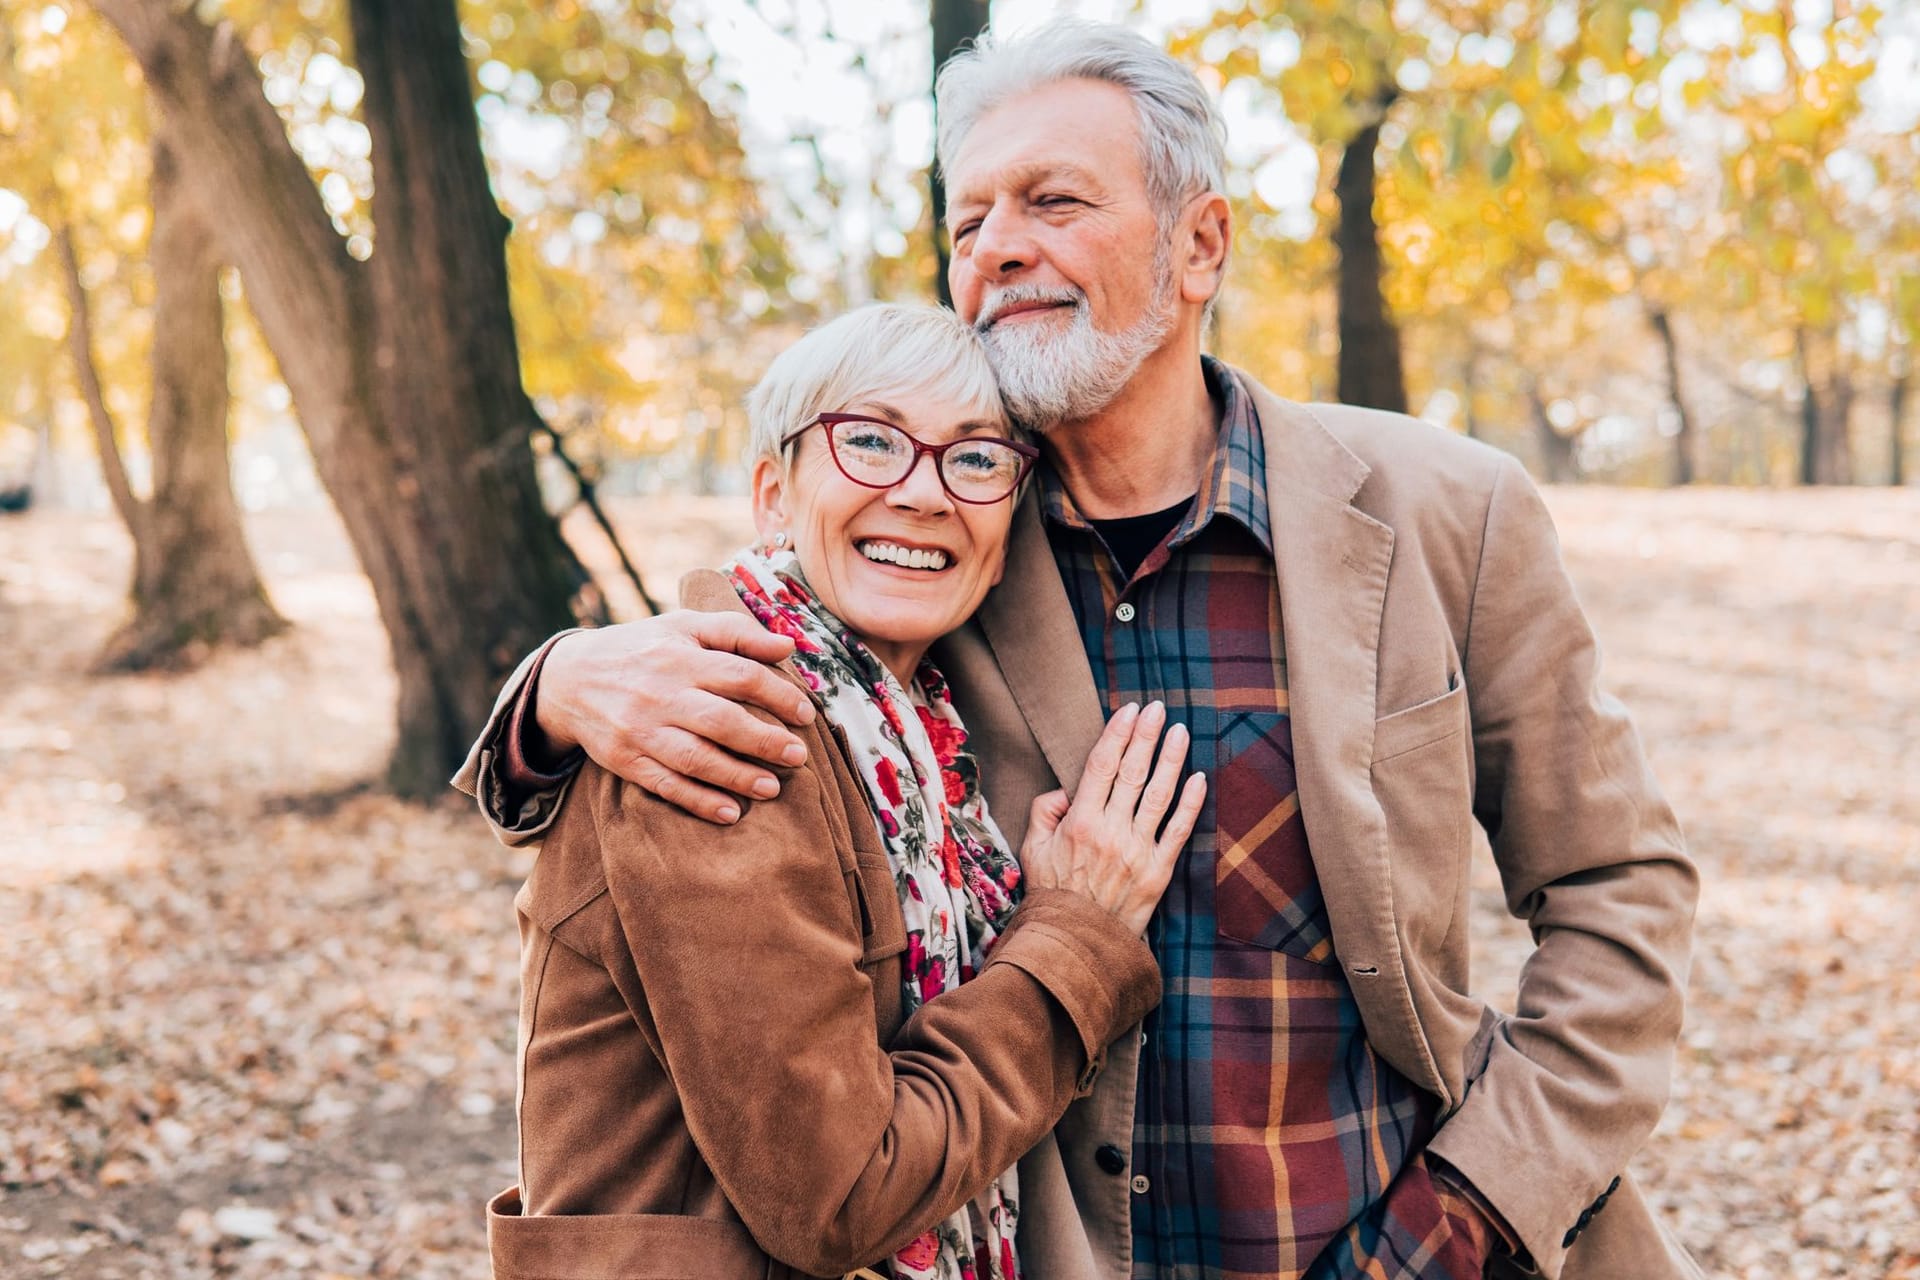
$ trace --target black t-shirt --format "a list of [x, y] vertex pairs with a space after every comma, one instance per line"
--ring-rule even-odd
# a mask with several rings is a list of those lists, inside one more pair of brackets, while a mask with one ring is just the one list
[[1120, 564], [1124, 578], [1130, 580], [1143, 562], [1181, 521], [1194, 500], [1190, 497], [1167, 509], [1142, 515], [1089, 521]]

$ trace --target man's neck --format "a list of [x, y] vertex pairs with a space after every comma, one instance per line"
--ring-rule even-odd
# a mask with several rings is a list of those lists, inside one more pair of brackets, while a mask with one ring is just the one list
[[1196, 349], [1176, 336], [1147, 360], [1115, 401], [1089, 420], [1058, 425], [1047, 433], [1042, 442], [1079, 513], [1092, 520], [1142, 515], [1163, 510], [1197, 493], [1215, 450], [1219, 413], [1210, 395]]

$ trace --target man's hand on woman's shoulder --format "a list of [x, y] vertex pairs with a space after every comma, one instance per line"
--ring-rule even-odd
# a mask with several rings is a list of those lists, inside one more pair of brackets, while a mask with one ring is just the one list
[[521, 749], [535, 769], [580, 748], [597, 764], [696, 816], [725, 825], [740, 817], [739, 797], [767, 798], [779, 793], [778, 779], [762, 765], [791, 767], [806, 762], [806, 747], [782, 724], [805, 725], [816, 714], [808, 697], [769, 666], [790, 656], [793, 642], [765, 630], [748, 615], [679, 609], [653, 618], [565, 635], [553, 645], [527, 695], [533, 699]]

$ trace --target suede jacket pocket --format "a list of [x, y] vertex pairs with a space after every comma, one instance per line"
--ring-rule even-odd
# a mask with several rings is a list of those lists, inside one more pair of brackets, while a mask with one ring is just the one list
[[1228, 722], [1221, 743], [1222, 762], [1214, 777], [1216, 927], [1221, 936], [1315, 963], [1329, 964], [1334, 960], [1328, 918], [1308, 849], [1296, 788], [1289, 716], [1263, 712], [1240, 714]]
[[523, 1216], [518, 1186], [496, 1195], [486, 1208], [492, 1280], [797, 1280], [799, 1273], [765, 1255], [742, 1224], [718, 1219], [662, 1214]]

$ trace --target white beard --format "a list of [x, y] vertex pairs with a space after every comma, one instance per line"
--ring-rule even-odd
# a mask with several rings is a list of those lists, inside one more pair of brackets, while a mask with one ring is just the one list
[[[1096, 330], [1084, 291], [1072, 287], [1010, 286], [991, 296], [982, 307], [982, 337], [1010, 414], [1030, 429], [1043, 432], [1061, 424], [1088, 420], [1112, 403], [1151, 354], [1158, 350], [1174, 327], [1173, 276], [1166, 264], [1155, 261], [1155, 291], [1146, 313], [1128, 329], [1114, 335]], [[1063, 332], [1052, 320], [1025, 320], [1002, 326], [991, 322], [1009, 306], [1031, 302], [1072, 303], [1072, 314]]]

